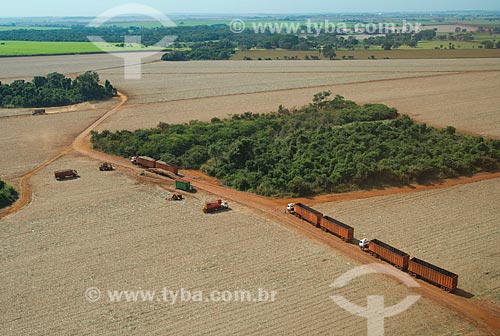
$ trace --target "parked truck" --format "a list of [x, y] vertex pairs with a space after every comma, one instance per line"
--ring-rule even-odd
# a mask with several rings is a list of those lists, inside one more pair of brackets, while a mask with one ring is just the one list
[[227, 202], [220, 200], [216, 200], [218, 201], [212, 201], [206, 202], [202, 210], [205, 213], [211, 213], [223, 210], [229, 209], [229, 206]]
[[172, 165], [170, 165], [162, 161], [156, 161], [155, 164], [155, 168], [160, 169], [171, 172], [172, 173], [176, 175], [178, 175], [179, 167]]
[[458, 283], [458, 275], [434, 265], [424, 261], [417, 258], [412, 258], [409, 263], [408, 270], [409, 274], [425, 280], [449, 292], [452, 292], [456, 290]]
[[360, 248], [365, 251], [375, 256], [384, 260], [402, 270], [405, 271], [408, 269], [409, 260], [410, 256], [406, 253], [383, 242], [379, 240], [375, 239], [371, 240], [364, 239], [359, 242]]
[[145, 156], [140, 156], [135, 158], [135, 164], [142, 166], [146, 168], [155, 168], [155, 160], [149, 157]]
[[62, 180], [66, 179], [75, 178], [79, 177], [78, 173], [76, 170], [68, 169], [64, 169], [66, 170], [62, 170], [56, 171], [54, 173], [56, 181], [57, 180]]
[[182, 190], [188, 192], [192, 192], [193, 190], [193, 189], [190, 182], [179, 179], [178, 178], [175, 182], [176, 189]]
[[323, 216], [323, 214], [301, 203], [292, 203], [287, 206], [287, 211], [292, 214], [312, 224], [317, 227], [320, 227], [321, 223], [321, 219]]
[[33, 116], [42, 115], [46, 114], [46, 110], [44, 109], [36, 109], [32, 111], [32, 114]]
[[329, 232], [330, 232], [339, 237], [343, 240], [347, 242], [352, 242], [354, 235], [354, 229], [348, 225], [339, 221], [328, 216], [323, 216], [321, 219], [321, 228]]

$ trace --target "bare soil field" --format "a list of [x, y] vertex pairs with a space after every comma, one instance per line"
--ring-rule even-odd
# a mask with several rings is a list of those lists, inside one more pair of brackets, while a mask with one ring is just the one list
[[[201, 191], [180, 203], [164, 201], [169, 192], [132, 177], [128, 168], [107, 174], [96, 171], [100, 162], [73, 155], [66, 155], [35, 175], [32, 181], [34, 193], [32, 203], [22, 211], [1, 219], [0, 232], [1, 293], [0, 324], [9, 335], [180, 334], [366, 334], [366, 320], [348, 314], [329, 300], [333, 280], [357, 264], [332, 248], [324, 240], [337, 239], [317, 232], [310, 237], [282, 224], [291, 221], [276, 207], [276, 216], [269, 216], [238, 203], [232, 203], [233, 210], [215, 215], [203, 215], [200, 209], [205, 200], [214, 197]], [[124, 81], [121, 68], [111, 69], [116, 61], [102, 60], [102, 55], [78, 56], [79, 65], [75, 67], [57, 58], [40, 58], [40, 64], [24, 59], [17, 63], [0, 62], [2, 79], [27, 78], [47, 69], [68, 74], [90, 65], [92, 69], [107, 69], [99, 73], [130, 96], [130, 101], [101, 127], [113, 129], [151, 127], [161, 121], [174, 123], [248, 111], [269, 112], [279, 105], [300, 106], [309, 102], [313, 94], [326, 88], [359, 102], [385, 102], [422, 121], [498, 137], [498, 89], [500, 64], [497, 59], [455, 60], [405, 60], [334, 62], [221, 62], [155, 63], [144, 65], [145, 75], [141, 81]], [[498, 179], [426, 192], [317, 206], [327, 213], [357, 227], [357, 234], [386, 240], [424, 259], [447, 267], [461, 275], [461, 287], [475, 295], [475, 306], [485, 299], [498, 304], [498, 288], [493, 284], [498, 272], [498, 250], [493, 237], [498, 238], [498, 207], [492, 203], [498, 196]], [[108, 110], [107, 108], [37, 117], [0, 117], [1, 146], [8, 157], [20, 157], [15, 168], [9, 159], [0, 167], [1, 177], [13, 178], [41, 163], [67, 145], [84, 129]], [[195, 290], [264, 288], [278, 291], [277, 302], [256, 305], [231, 303], [219, 304], [112, 303], [104, 299], [97, 303], [86, 302], [84, 295], [89, 286], [107, 290], [183, 288]], [[386, 321], [387, 334], [478, 335], [483, 333], [458, 314], [457, 303], [464, 305], [468, 301], [458, 298], [453, 305], [443, 305], [443, 293], [438, 292], [437, 299], [422, 299], [410, 311]], [[360, 305], [366, 305], [366, 295], [386, 295], [386, 306], [398, 302], [409, 293], [404, 286], [385, 277], [362, 277], [339, 292]], [[53, 179], [53, 170], [70, 167], [77, 169], [82, 177], [73, 181], [57, 182]], [[396, 241], [386, 216], [395, 228], [415, 236]], [[394, 199], [394, 207], [389, 200], [387, 214], [377, 200]], [[417, 224], [401, 226], [409, 218], [418, 218]], [[460, 244], [444, 245], [449, 237]], [[443, 223], [437, 229], [434, 223], [436, 217]], [[473, 251], [469, 259], [464, 256], [468, 248]], [[163, 188], [172, 188], [172, 182], [164, 182]]]
[[[64, 147], [72, 143], [73, 139], [89, 125], [117, 103], [117, 99], [93, 104], [89, 106], [85, 104], [75, 112], [67, 111], [68, 108], [48, 109], [52, 114], [37, 116], [25, 115], [27, 116], [6, 117], [0, 118], [0, 142], [3, 156], [10, 159], [0, 161], [0, 178], [11, 179], [18, 176], [24, 172], [29, 171], [60, 151]], [[64, 113], [53, 113], [59, 111]]]
[[[412, 49], [408, 50], [404, 49], [398, 49], [394, 50], [350, 50], [346, 51], [342, 50], [336, 52], [338, 61], [344, 57], [348, 58], [350, 56], [357, 60], [366, 60], [373, 57], [378, 60], [383, 59], [452, 59], [475, 58], [496, 58], [500, 57], [500, 50], [496, 49], [453, 49], [449, 50], [435, 49], [424, 49], [426, 50]], [[249, 57], [256, 61], [260, 58], [264, 60], [268, 58], [274, 59], [278, 58], [282, 60], [286, 57], [297, 57], [302, 60], [307, 56], [318, 56], [317, 51], [299, 51], [277, 50], [251, 50], [249, 51], [239, 52], [232, 56], [231, 60], [242, 60], [246, 57]]]
[[142, 65], [143, 75], [142, 80], [123, 80], [123, 69], [112, 69], [99, 72], [102, 78], [110, 79], [112, 83], [129, 96], [131, 104], [140, 103], [151, 103], [174, 100], [259, 92], [338, 84], [362, 82], [395, 78], [400, 78], [456, 72], [495, 70], [500, 70], [500, 61], [496, 59], [479, 59], [457, 60], [427, 60], [331, 61], [275, 61], [257, 62], [220, 61], [180, 62], [160, 62]]
[[496, 243], [500, 238], [499, 226], [500, 218], [500, 179], [496, 179], [422, 192], [388, 196], [337, 203], [316, 204], [315, 208], [354, 227], [357, 239], [367, 238], [372, 239], [376, 238], [401, 249], [409, 254], [443, 267], [459, 275], [459, 287], [473, 294], [476, 299], [486, 299], [498, 305], [500, 301], [500, 289], [498, 280], [500, 276], [500, 247]]
[[340, 94], [359, 103], [383, 103], [396, 108], [402, 113], [407, 114], [420, 121], [442, 127], [452, 125], [461, 130], [493, 137], [500, 137], [500, 114], [498, 110], [500, 99], [497, 88], [500, 87], [500, 71], [443, 75], [428, 77], [341, 84], [329, 86], [249, 94], [244, 94], [151, 104], [134, 104], [132, 99], [130, 104], [120, 113], [110, 119], [99, 128], [117, 130], [155, 127], [159, 122], [180, 123], [196, 119], [208, 121], [213, 117], [226, 117], [230, 114], [242, 113], [248, 111], [259, 113], [265, 113], [276, 110], [280, 104], [289, 107], [300, 107], [310, 102], [314, 94], [323, 90], [330, 90], [335, 94]]
[[[93, 54], [89, 55], [74, 55], [52, 56], [16, 57], [6, 57], [0, 58], [0, 79], [5, 83], [9, 82], [15, 79], [26, 79], [30, 80], [36, 75], [45, 75], [52, 72], [58, 72], [68, 75], [76, 73], [80, 73], [91, 70], [98, 70], [119, 67], [123, 67], [123, 58], [116, 57], [111, 54]], [[149, 62], [161, 59], [161, 54], [157, 56], [143, 60], [143, 62]]]
[[[102, 173], [97, 170], [99, 162], [76, 156], [66, 156], [42, 171], [33, 180], [35, 193], [33, 203], [21, 212], [3, 219], [0, 228], [1, 297], [0, 324], [4, 333], [11, 335], [100, 335], [127, 334], [137, 335], [266, 334], [328, 334], [343, 335], [366, 334], [366, 320], [348, 314], [329, 300], [330, 295], [340, 294], [357, 304], [366, 305], [366, 295], [385, 295], [386, 307], [403, 299], [410, 292], [401, 284], [386, 277], [366, 276], [358, 279], [349, 286], [334, 292], [329, 286], [336, 278], [353, 267], [353, 263], [326, 246], [307, 239], [292, 230], [265, 219], [235, 202], [232, 211], [206, 216], [200, 210], [203, 202], [212, 197], [202, 192], [192, 195], [184, 202], [169, 202], [164, 199], [170, 192], [127, 177], [121, 171]], [[185, 303], [173, 305], [164, 302], [112, 303], [104, 295], [101, 301], [92, 303], [85, 300], [85, 290], [90, 287], [98, 287], [102, 291], [143, 289], [160, 290], [164, 287], [174, 290], [182, 288], [205, 291], [246, 289], [252, 291], [261, 288], [278, 291], [275, 303]], [[483, 335], [458, 315], [423, 298], [407, 312], [386, 320], [387, 335], [448, 334]], [[74, 167], [80, 171], [81, 179], [62, 182], [53, 180], [52, 171], [69, 166]], [[172, 183], [165, 182], [167, 190]]]

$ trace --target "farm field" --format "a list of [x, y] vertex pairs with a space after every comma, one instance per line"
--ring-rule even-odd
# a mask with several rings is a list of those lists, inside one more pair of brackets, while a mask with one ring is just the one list
[[[331, 281], [358, 264], [328, 246], [281, 223], [282, 209], [276, 208], [276, 216], [270, 219], [240, 203], [231, 203], [233, 211], [205, 217], [200, 210], [204, 201], [216, 197], [200, 191], [181, 204], [163, 200], [171, 193], [137, 178], [137, 172], [122, 168], [109, 174], [97, 172], [99, 162], [78, 155], [66, 155], [33, 177], [34, 201], [21, 211], [1, 220], [0, 233], [1, 248], [2, 300], [11, 304], [0, 307], [0, 323], [6, 327], [9, 335], [78, 334], [173, 334], [326, 334], [334, 332], [339, 335], [366, 334], [366, 320], [352, 316], [329, 301]], [[380, 102], [393, 106], [417, 119], [439, 126], [455, 125], [460, 130], [498, 137], [500, 66], [498, 59], [261, 62], [203, 62], [167, 63], [148, 60], [142, 80], [124, 81], [121, 59], [106, 55], [81, 55], [75, 56], [2, 59], [0, 70], [2, 82], [57, 71], [69, 74], [94, 69], [130, 98], [125, 106], [98, 128], [131, 129], [156, 126], [159, 121], [177, 123], [248, 111], [265, 113], [276, 109], [278, 105], [299, 106], [309, 102], [313, 94], [327, 89], [361, 103]], [[461, 274], [461, 288], [475, 295], [471, 302], [481, 303], [487, 300], [498, 306], [498, 290], [493, 279], [498, 270], [493, 242], [498, 233], [499, 210], [495, 203], [499, 179], [434, 191], [351, 202], [319, 205], [315, 207], [356, 227], [356, 235], [376, 236], [437, 264], [450, 262], [450, 270]], [[70, 144], [76, 135], [119, 102], [115, 101], [89, 109], [37, 117], [0, 117], [1, 146], [7, 157], [17, 157], [16, 166], [7, 160], [0, 167], [0, 178], [12, 181]], [[106, 289], [153, 289], [170, 288], [211, 289], [266, 288], [279, 290], [277, 303], [258, 306], [232, 304], [180, 305], [88, 303], [83, 296], [87, 287]], [[467, 320], [425, 297], [408, 313], [386, 320], [387, 335], [484, 335]], [[385, 278], [359, 278], [352, 287], [341, 292], [354, 302], [364, 306], [367, 294], [386, 294], [386, 305], [400, 301], [408, 292], [400, 283]], [[77, 168], [82, 178], [59, 183], [53, 179], [53, 171], [62, 168]], [[458, 225], [464, 232], [455, 237], [463, 244], [449, 248], [443, 244], [455, 222], [467, 218]], [[392, 241], [391, 228], [416, 235], [415, 241], [404, 237]], [[439, 209], [443, 209], [448, 218], [440, 218], [443, 227], [431, 235], [434, 220], [440, 216]], [[399, 222], [408, 223], [408, 215], [415, 215], [417, 225], [403, 225]], [[470, 248], [474, 254], [463, 258], [464, 248]], [[491, 262], [479, 264], [478, 260], [489, 256]], [[171, 188], [171, 181], [162, 187]]]
[[[236, 83], [241, 75], [218, 73], [212, 75], [210, 80], [203, 80], [201, 85], [195, 84], [204, 74], [169, 75], [166, 79], [158, 75], [145, 75], [149, 84], [157, 82], [156, 88], [164, 85], [165, 89], [158, 90], [156, 94], [146, 84], [134, 83], [138, 89], [124, 87], [127, 92], [138, 92], [130, 96], [130, 104], [119, 114], [111, 118], [100, 127], [113, 130], [155, 127], [160, 121], [170, 123], [186, 122], [194, 119], [209, 120], [213, 117], [226, 117], [230, 114], [247, 112], [264, 113], [276, 110], [280, 104], [289, 107], [300, 106], [309, 103], [313, 95], [322, 90], [331, 90], [335, 94], [340, 94], [349, 99], [362, 103], [383, 103], [398, 108], [401, 113], [408, 114], [420, 121], [443, 127], [450, 125], [469, 132], [496, 137], [500, 137], [497, 125], [500, 121], [497, 107], [500, 102], [496, 89], [500, 83], [500, 71], [483, 72], [479, 69], [494, 69], [498, 68], [494, 60], [474, 61], [470, 60], [452, 61], [384, 61], [377, 71], [369, 73], [365, 72], [371, 63], [367, 61], [335, 63], [339, 65], [329, 71], [321, 68], [311, 68], [310, 78], [303, 74], [304, 68], [300, 69], [298, 74], [278, 74], [268, 73], [272, 68], [269, 63], [263, 62], [260, 68], [263, 73], [245, 76], [247, 84], [240, 82], [238, 86], [233, 86], [231, 79]], [[457, 74], [459, 64], [468, 62], [468, 69], [478, 72]], [[384, 72], [384, 66], [392, 64], [398, 71], [394, 73]], [[233, 95], [190, 100], [188, 104], [184, 99], [233, 94]], [[280, 90], [308, 85], [313, 88], [300, 88], [284, 91]], [[303, 78], [308, 78], [309, 82], [295, 80], [299, 75]], [[251, 93], [265, 89], [278, 91], [271, 92]], [[268, 84], [251, 85], [259, 80]], [[154, 63], [145, 67], [158, 67], [162, 65]], [[439, 69], [443, 72], [433, 73], [431, 69]], [[298, 62], [314, 66], [314, 62]], [[418, 71], [404, 72], [411, 67]], [[246, 73], [246, 67], [241, 67], [241, 73]], [[273, 79], [282, 79], [274, 84]]]
[[77, 42], [43, 42], [21, 41], [0, 41], [0, 56], [20, 56], [43, 55], [74, 54], [96, 53], [109, 52], [143, 51], [152, 51], [157, 50], [157, 48], [151, 47], [147, 47], [137, 44], [132, 44], [125, 47], [118, 47], [113, 44], [105, 43]]
[[[298, 233], [266, 219], [236, 203], [231, 204], [233, 210], [215, 215], [204, 215], [200, 210], [203, 202], [212, 196], [200, 192], [179, 203], [164, 201], [169, 192], [129, 177], [127, 170], [101, 174], [97, 169], [99, 162], [72, 155], [63, 158], [42, 171], [34, 179], [34, 202], [21, 212], [4, 219], [0, 228], [2, 286], [2, 299], [10, 303], [0, 308], [0, 322], [8, 335], [58, 335], [109, 334], [124, 333], [135, 335], [171, 333], [191, 335], [212, 334], [326, 334], [334, 331], [338, 335], [366, 334], [366, 321], [344, 311], [328, 299], [333, 294], [329, 286], [335, 279], [353, 266], [352, 262], [328, 247], [305, 238]], [[232, 303], [218, 304], [113, 303], [104, 301], [92, 303], [85, 300], [84, 293], [89, 286], [107, 290], [182, 288], [207, 291], [263, 288], [278, 291], [275, 303], [245, 304]], [[424, 298], [407, 312], [386, 321], [387, 334], [397, 335], [431, 334], [435, 335], [464, 334], [482, 334], [464, 319]], [[409, 293], [405, 286], [384, 276], [365, 276], [338, 292], [361, 306], [369, 293], [386, 294], [386, 305], [396, 304]], [[81, 178], [73, 181], [56, 182], [51, 171], [71, 166], [79, 171]]]
[[[77, 111], [67, 111], [69, 108], [60, 108], [48, 109], [47, 111], [53, 113], [57, 111], [64, 112], [39, 116], [26, 115], [13, 117], [0, 117], [0, 140], [2, 152], [6, 157], [15, 158], [14, 164], [12, 160], [1, 160], [0, 165], [0, 178], [12, 179], [27, 171], [32, 169], [57, 153], [64, 147], [69, 145], [75, 137], [94, 121], [115, 105], [117, 100], [101, 102], [94, 105], [87, 103], [77, 107]], [[0, 109], [0, 114], [8, 112], [13, 113], [6, 109]]]
[[[373, 49], [374, 50], [340, 50], [336, 52], [338, 60], [344, 57], [352, 56], [358, 60], [365, 60], [372, 56], [378, 59], [450, 59], [475, 58], [485, 58], [500, 57], [500, 49], [469, 49], [439, 50], [435, 50], [433, 44], [426, 45], [424, 44], [421, 49], [417, 48], [410, 48], [390, 50], [389, 51]], [[274, 60], [278, 58], [282, 60], [287, 56], [288, 58], [297, 56], [300, 59], [304, 59], [306, 55], [313, 56], [318, 56], [318, 51], [298, 51], [276, 50], [249, 50], [251, 51], [238, 52], [231, 58], [234, 60], [242, 60], [246, 57], [250, 57], [254, 60], [270, 58]], [[448, 46], [448, 41], [443, 41], [435, 46], [443, 45]]]
[[500, 219], [500, 206], [496, 200], [500, 197], [500, 178], [468, 184], [422, 192], [343, 202], [338, 204], [329, 203], [314, 205], [317, 209], [355, 227], [355, 234], [358, 239], [366, 238], [371, 239], [376, 238], [401, 249], [410, 254], [459, 274], [459, 287], [473, 294], [475, 299], [486, 299], [496, 305], [500, 305], [500, 290], [498, 286], [500, 250], [495, 241], [499, 239], [498, 223]]

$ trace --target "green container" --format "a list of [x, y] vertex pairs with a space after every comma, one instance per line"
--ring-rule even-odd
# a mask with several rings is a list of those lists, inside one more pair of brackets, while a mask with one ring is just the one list
[[176, 189], [179, 189], [185, 191], [191, 191], [191, 186], [190, 182], [176, 181]]

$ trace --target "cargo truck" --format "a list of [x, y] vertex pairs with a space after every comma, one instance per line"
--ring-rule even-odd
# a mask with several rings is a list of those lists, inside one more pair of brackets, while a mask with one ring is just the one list
[[341, 222], [328, 216], [321, 217], [321, 228], [329, 232], [330, 232], [339, 237], [343, 240], [347, 242], [352, 242], [354, 235], [354, 229], [348, 225]]
[[319, 228], [321, 223], [321, 219], [323, 216], [323, 214], [301, 203], [292, 203], [287, 206], [287, 211], [292, 214], [310, 223]]
[[408, 265], [410, 256], [406, 253], [395, 248], [383, 242], [376, 239], [372, 240], [363, 239], [359, 243], [360, 248], [365, 251], [391, 264], [404, 271], [408, 270]]
[[54, 171], [55, 179], [57, 180], [61, 180], [75, 178], [79, 177], [77, 170], [68, 169], [64, 170]]
[[425, 280], [449, 292], [452, 292], [456, 290], [458, 283], [458, 275], [424, 261], [417, 258], [412, 258], [409, 263], [408, 270], [409, 274]]
[[202, 210], [205, 213], [211, 213], [223, 210], [229, 209], [229, 206], [227, 202], [220, 200], [216, 200], [218, 201], [212, 201], [206, 202]]
[[182, 180], [176, 180], [175, 183], [176, 189], [179, 189], [188, 192], [192, 192], [193, 190], [193, 189], [190, 182]]
[[135, 157], [135, 164], [148, 168], [155, 168], [155, 160], [149, 157], [145, 156], [138, 156], [140, 157]]
[[171, 172], [172, 173], [176, 175], [178, 175], [179, 167], [171, 165], [168, 164], [162, 161], [156, 161], [155, 164], [155, 168], [160, 169]]

